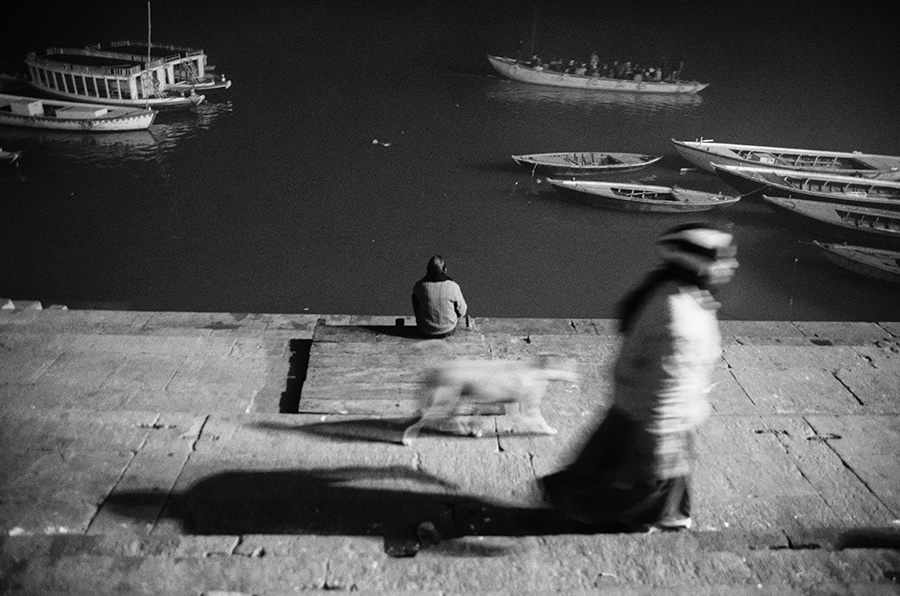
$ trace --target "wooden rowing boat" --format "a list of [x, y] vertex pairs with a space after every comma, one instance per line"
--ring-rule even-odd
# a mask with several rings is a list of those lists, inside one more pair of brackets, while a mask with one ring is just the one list
[[637, 93], [672, 94], [694, 94], [707, 87], [709, 83], [702, 83], [694, 81], [640, 81], [583, 75], [569, 74], [536, 68], [511, 58], [487, 55], [488, 60], [498, 73], [513, 80], [532, 84], [600, 91], [611, 91]]
[[738, 197], [674, 187], [629, 183], [548, 179], [555, 189], [564, 195], [584, 203], [596, 206], [621, 210], [659, 212], [695, 212], [704, 211], [733, 204], [739, 201]]
[[713, 169], [720, 178], [745, 196], [761, 195], [780, 196], [858, 206], [900, 211], [900, 181], [888, 180], [831, 174], [823, 172], [812, 172], [773, 168], [712, 164]]
[[837, 203], [763, 195], [763, 200], [789, 222], [814, 233], [826, 235], [834, 239], [889, 249], [900, 250], [900, 212], [882, 209], [839, 204]]
[[888, 179], [900, 179], [900, 156], [891, 156], [851, 152], [828, 151], [723, 143], [718, 143], [711, 140], [683, 141], [671, 139], [678, 153], [687, 160], [705, 171], [714, 172], [712, 164], [747, 166], [758, 166], [797, 170], [812, 171], [843, 175], [861, 176]]
[[822, 250], [825, 257], [830, 261], [846, 269], [874, 278], [893, 283], [900, 283], [900, 252], [883, 249], [815, 241], [813, 243]]
[[655, 156], [632, 153], [586, 152], [561, 152], [559, 153], [550, 153], [519, 155], [513, 155], [512, 159], [531, 172], [532, 176], [586, 176], [629, 171], [645, 167], [660, 160], [663, 156]]
[[115, 132], [141, 130], [147, 129], [155, 119], [157, 112], [153, 110], [131, 107], [113, 106], [37, 98], [5, 94], [0, 94], [0, 125], [59, 131], [80, 132]]

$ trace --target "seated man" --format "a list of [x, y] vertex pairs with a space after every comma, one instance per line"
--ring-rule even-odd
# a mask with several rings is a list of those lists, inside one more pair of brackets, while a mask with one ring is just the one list
[[460, 318], [467, 314], [467, 305], [458, 284], [446, 275], [446, 264], [441, 256], [435, 255], [428, 262], [426, 275], [415, 283], [412, 295], [412, 302], [418, 331], [426, 337], [435, 338], [445, 337], [454, 331]]

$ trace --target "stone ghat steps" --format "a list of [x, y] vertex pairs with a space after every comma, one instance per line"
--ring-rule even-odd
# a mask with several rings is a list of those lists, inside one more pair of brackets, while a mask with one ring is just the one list
[[[896, 481], [900, 403], [900, 323], [784, 322], [723, 322], [724, 353], [710, 421], [699, 432], [693, 531], [676, 534], [593, 534], [563, 529], [536, 514], [542, 500], [536, 480], [564, 464], [605, 403], [617, 340], [614, 320], [471, 319], [449, 341], [422, 341], [410, 336], [410, 318], [392, 317], [44, 310], [0, 308], [0, 594], [280, 594], [350, 590], [374, 594], [523, 593], [714, 595], [898, 594], [900, 511]], [[555, 383], [541, 409], [558, 436], [511, 433], [502, 416], [482, 415], [488, 432], [480, 440], [426, 429], [412, 447], [397, 442], [416, 404], [413, 397], [422, 368], [449, 358], [516, 359], [546, 351], [573, 355], [584, 376], [578, 387]], [[442, 539], [423, 545], [416, 532], [422, 522], [432, 522]]]
[[[0, 549], [3, 594], [239, 594], [274, 595], [342, 590], [364, 593], [470, 594], [475, 593], [531, 594], [554, 592], [572, 594], [752, 595], [846, 594], [863, 596], [897, 594], [900, 556], [894, 545], [871, 536], [866, 539], [873, 548], [819, 548], [815, 545], [766, 544], [739, 534], [693, 532], [644, 535], [553, 535], [524, 537], [474, 536], [421, 545], [413, 541], [400, 542], [378, 537], [319, 536], [224, 535], [141, 538], [127, 535], [27, 536], [5, 538]], [[406, 557], [385, 557], [387, 550], [405, 551]]]

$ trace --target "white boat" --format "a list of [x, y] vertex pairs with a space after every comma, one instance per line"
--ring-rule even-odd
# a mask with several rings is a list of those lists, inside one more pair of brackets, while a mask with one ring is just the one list
[[0, 94], [0, 125], [59, 131], [80, 132], [113, 132], [145, 130], [154, 122], [157, 112], [149, 109], [82, 103], [5, 94]]
[[733, 204], [739, 201], [739, 197], [735, 197], [683, 188], [631, 183], [590, 181], [582, 180], [559, 180], [550, 178], [548, 182], [561, 194], [587, 204], [621, 210], [661, 212], [698, 212]]
[[194, 76], [167, 86], [169, 90], [181, 93], [189, 92], [200, 93], [207, 93], [211, 91], [222, 90], [230, 88], [232, 84], [231, 80], [227, 79], [224, 75], [217, 76], [211, 73], [208, 73], [202, 76]]
[[648, 166], [660, 160], [663, 156], [656, 156], [631, 153], [605, 152], [561, 152], [535, 154], [513, 155], [511, 159], [537, 176], [585, 176], [630, 171]]
[[779, 196], [891, 210], [900, 213], [900, 181], [833, 174], [825, 172], [816, 172], [764, 167], [720, 165], [714, 162], [713, 168], [720, 178], [745, 196], [762, 195]]
[[789, 222], [814, 233], [821, 234], [829, 238], [841, 240], [889, 249], [900, 250], [900, 212], [877, 208], [841, 204], [832, 202], [762, 195], [763, 200]]
[[900, 179], [900, 156], [891, 156], [854, 152], [827, 151], [715, 142], [711, 140], [683, 141], [671, 139], [678, 153], [687, 160], [705, 171], [714, 173], [713, 163], [721, 165], [764, 166], [785, 169], [812, 171], [843, 175], [861, 176], [888, 179]]
[[70, 101], [160, 109], [188, 108], [203, 102], [206, 97], [190, 87], [190, 82], [207, 80], [205, 71], [206, 55], [202, 50], [144, 42], [118, 41], [105, 46], [96, 45], [83, 48], [50, 48], [40, 53], [30, 52], [25, 60], [31, 86], [45, 94]]
[[684, 94], [696, 94], [709, 84], [693, 81], [641, 81], [584, 75], [570, 74], [533, 67], [525, 63], [506, 57], [487, 55], [488, 60], [498, 73], [510, 79], [531, 84], [602, 91], [612, 91], [637, 93]]
[[900, 283], [900, 252], [891, 250], [815, 241], [813, 243], [822, 250], [825, 257], [830, 261], [846, 269], [874, 278], [893, 283]]

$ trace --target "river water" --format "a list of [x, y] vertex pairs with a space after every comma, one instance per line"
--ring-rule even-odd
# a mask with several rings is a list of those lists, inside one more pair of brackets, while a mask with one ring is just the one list
[[[627, 151], [664, 155], [662, 162], [625, 179], [736, 193], [714, 176], [696, 171], [676, 154], [670, 139], [713, 138], [720, 141], [900, 155], [895, 81], [900, 62], [893, 26], [872, 8], [852, 12], [838, 3], [792, 4], [756, 11], [712, 3], [544, 2], [454, 2], [160, 2], [152, 3], [153, 41], [202, 48], [234, 85], [192, 111], [162, 113], [148, 132], [110, 135], [71, 135], [0, 129], [0, 147], [24, 151], [18, 170], [0, 172], [0, 296], [87, 308], [243, 312], [407, 314], [411, 287], [431, 254], [442, 253], [476, 316], [611, 318], [617, 301], [656, 263], [653, 239], [664, 229], [699, 216], [620, 213], [568, 202], [510, 160], [512, 154], [552, 151]], [[765, 205], [751, 199], [701, 216], [733, 229], [739, 244], [740, 270], [723, 294], [722, 318], [739, 320], [900, 320], [900, 287], [847, 272], [825, 260], [806, 233], [791, 228]], [[492, 72], [485, 54], [512, 54], [520, 38], [530, 51], [532, 34], [542, 56], [584, 59], [595, 49], [603, 59], [655, 63], [664, 55], [685, 59], [684, 77], [711, 83], [696, 97], [665, 98], [583, 92], [530, 86], [501, 79]], [[3, 61], [8, 70], [27, 49], [146, 38], [146, 4], [100, 1], [89, 12], [74, 3], [31, 4], [15, 27], [4, 31]]]

